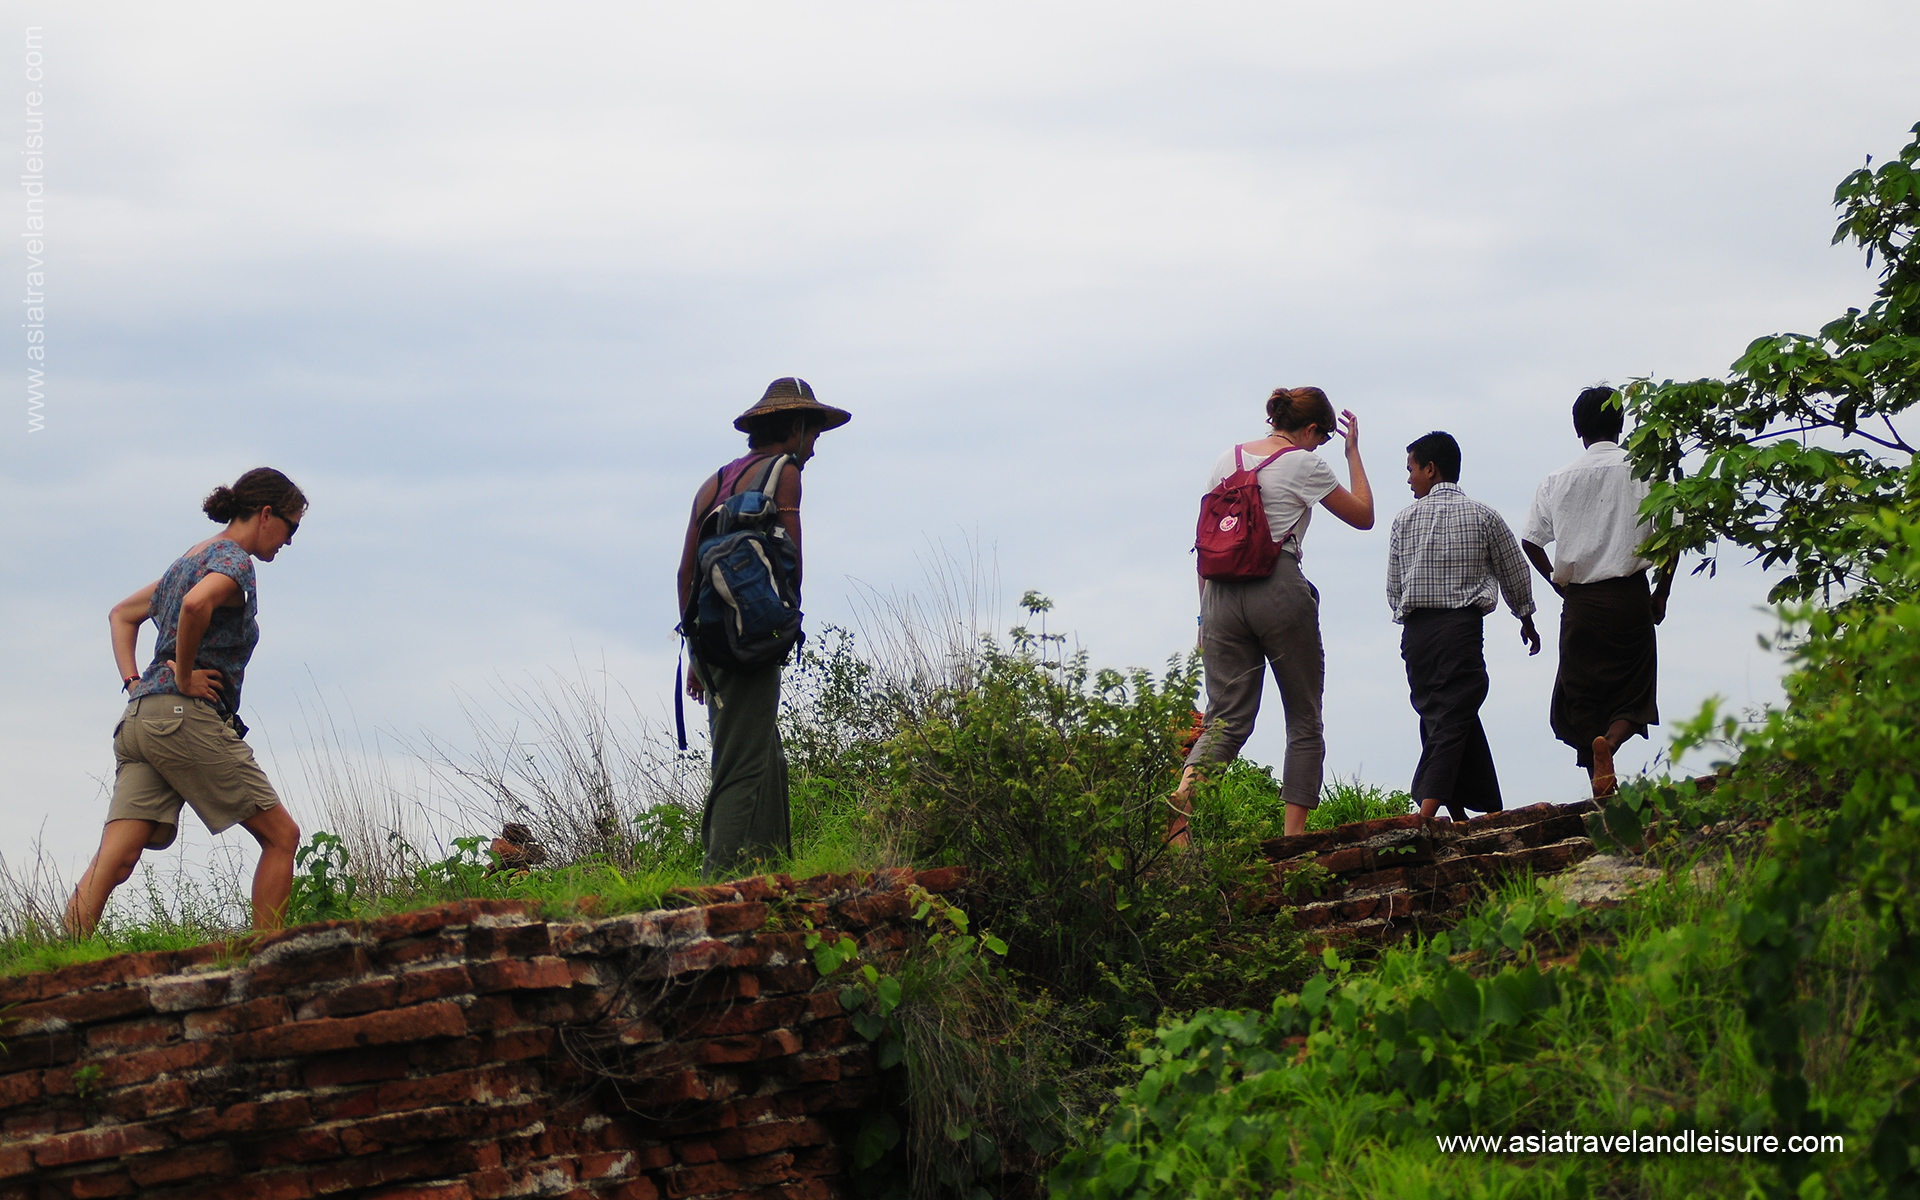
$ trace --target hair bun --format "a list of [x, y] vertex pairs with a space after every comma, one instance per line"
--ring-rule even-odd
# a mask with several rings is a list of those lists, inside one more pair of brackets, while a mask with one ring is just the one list
[[231, 521], [239, 515], [240, 507], [235, 493], [229, 486], [219, 485], [205, 499], [202, 506], [203, 512], [212, 520], [223, 523]]

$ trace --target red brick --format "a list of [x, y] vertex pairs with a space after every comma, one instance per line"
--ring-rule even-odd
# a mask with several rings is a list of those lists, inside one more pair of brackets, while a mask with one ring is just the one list
[[294, 1130], [262, 1141], [249, 1141], [242, 1149], [242, 1168], [250, 1172], [285, 1165], [320, 1161], [339, 1157], [342, 1151], [337, 1131], [329, 1128], [306, 1128]]
[[712, 1144], [719, 1157], [724, 1160], [760, 1155], [774, 1151], [825, 1144], [831, 1137], [825, 1126], [814, 1120], [807, 1120], [767, 1122], [745, 1126], [719, 1134], [712, 1139]]
[[809, 997], [791, 996], [735, 1005], [730, 1008], [707, 1013], [675, 1028], [675, 1036], [691, 1038], [718, 1036], [763, 1030], [790, 1023], [810, 1010]]
[[663, 914], [655, 919], [655, 926], [664, 943], [670, 945], [675, 943], [696, 941], [706, 936], [705, 913], [703, 909], [695, 908]]
[[520, 1023], [520, 1016], [514, 1007], [512, 998], [506, 995], [495, 994], [478, 998], [465, 1009], [467, 1028], [472, 1031], [480, 1031], [498, 1028], [509, 1028]]
[[184, 1035], [191, 1040], [213, 1038], [284, 1023], [291, 1019], [291, 1011], [285, 996], [268, 995], [240, 1004], [210, 1010], [188, 1013], [183, 1020]]
[[43, 1168], [122, 1157], [163, 1149], [172, 1145], [171, 1139], [157, 1129], [143, 1125], [128, 1125], [85, 1130], [51, 1136], [35, 1144], [33, 1148], [35, 1162]]
[[871, 930], [859, 940], [862, 955], [869, 958], [878, 957], [892, 951], [905, 949], [910, 943], [911, 939], [905, 930], [895, 927], [884, 927]]
[[736, 1191], [741, 1185], [740, 1179], [729, 1164], [715, 1162], [707, 1165], [687, 1167], [664, 1174], [665, 1194], [669, 1197], [677, 1198]]
[[380, 943], [372, 954], [378, 965], [391, 969], [410, 965], [443, 963], [451, 959], [463, 959], [465, 954], [464, 937], [450, 934], [437, 934], [427, 937], [403, 939]]
[[[145, 1082], [162, 1074], [205, 1067], [227, 1061], [225, 1044], [205, 1042], [187, 1042], [145, 1051], [112, 1055], [88, 1064], [100, 1066], [99, 1084], [106, 1087], [118, 1087]], [[60, 1074], [67, 1076], [57, 1090], [72, 1091], [71, 1074], [75, 1068], [63, 1068]], [[56, 1072], [48, 1072], [45, 1081], [50, 1093], [56, 1089]]]
[[756, 975], [746, 972], [732, 972], [713, 975], [701, 980], [686, 990], [683, 1003], [692, 1006], [713, 1004], [741, 999], [752, 999], [758, 996], [761, 990], [760, 981]]
[[748, 1187], [762, 1187], [789, 1181], [796, 1178], [793, 1168], [793, 1155], [782, 1152], [749, 1159], [735, 1160], [732, 1164], [741, 1183]]
[[693, 943], [672, 953], [664, 960], [664, 966], [658, 958], [641, 971], [642, 978], [656, 978], [663, 974], [669, 977], [705, 971], [727, 964], [735, 948], [722, 941], [706, 940]]
[[104, 1171], [71, 1176], [61, 1181], [70, 1196], [77, 1200], [94, 1200], [132, 1194], [135, 1188], [127, 1174], [117, 1171]]
[[839, 1059], [831, 1056], [812, 1056], [803, 1058], [789, 1058], [780, 1066], [786, 1078], [796, 1083], [827, 1082], [837, 1081], [840, 1077]]
[[665, 1035], [664, 1031], [650, 1020], [643, 1018], [617, 1020], [611, 1023], [611, 1028], [622, 1045], [634, 1045], [655, 1043], [664, 1039]]
[[707, 932], [710, 937], [720, 937], [735, 933], [755, 931], [766, 925], [769, 913], [767, 905], [763, 903], [752, 902], [714, 905], [706, 909], [706, 920]]
[[479, 1145], [468, 1144], [417, 1150], [399, 1154], [376, 1154], [329, 1163], [309, 1169], [308, 1176], [316, 1193], [327, 1194], [349, 1189], [362, 1189], [420, 1179], [443, 1180], [456, 1175], [471, 1178], [473, 1172], [498, 1168], [500, 1161], [498, 1147], [491, 1142]]
[[0, 1179], [9, 1178], [29, 1173], [34, 1170], [30, 1149], [26, 1144], [0, 1146]]
[[748, 1035], [731, 1037], [715, 1038], [696, 1043], [697, 1061], [707, 1064], [741, 1063], [756, 1061], [762, 1056], [761, 1038]]
[[1332, 829], [1266, 840], [1263, 844], [1264, 855], [1271, 861], [1283, 861], [1311, 851], [1321, 851], [1330, 846], [1350, 846], [1381, 834], [1402, 829], [1419, 828], [1424, 822], [1416, 813], [1400, 816], [1347, 824]]
[[262, 1132], [307, 1125], [311, 1120], [309, 1100], [305, 1097], [291, 1097], [272, 1101], [246, 1102], [219, 1109], [201, 1109], [174, 1123], [174, 1133], [184, 1140], [194, 1141], [226, 1134]]
[[969, 873], [968, 868], [955, 866], [930, 869], [917, 872], [913, 881], [928, 892], [941, 893], [953, 891], [967, 880]]
[[140, 1021], [98, 1026], [87, 1031], [87, 1042], [89, 1050], [120, 1049], [157, 1045], [180, 1037], [182, 1029], [180, 1019], [171, 1017], [157, 1017]]
[[100, 1100], [101, 1111], [123, 1121], [138, 1121], [153, 1116], [182, 1110], [192, 1106], [191, 1088], [185, 1080], [171, 1080], [163, 1082], [119, 1090]]
[[549, 927], [542, 921], [522, 924], [469, 927], [466, 938], [466, 955], [469, 960], [485, 960], [505, 958], [527, 958], [552, 955]]
[[835, 910], [840, 923], [861, 927], [875, 925], [905, 918], [913, 909], [906, 893], [890, 892], [860, 897], [838, 904]]
[[9, 1023], [0, 1029], [10, 1031], [0, 1042], [0, 1075], [38, 1067], [51, 1067], [71, 1060], [77, 1055], [79, 1046], [76, 1036], [70, 1031], [64, 1030], [48, 1034], [21, 1034]]
[[306, 1055], [341, 1049], [464, 1035], [466, 1028], [465, 1016], [457, 1004], [443, 1002], [397, 1010], [373, 1013], [356, 1017], [298, 1022], [245, 1034], [234, 1039], [234, 1054], [241, 1058], [264, 1058]]
[[279, 1172], [274, 1174], [229, 1180], [204, 1181], [180, 1187], [145, 1194], [142, 1200], [305, 1200], [315, 1194], [305, 1172]]
[[402, 1007], [450, 996], [469, 994], [473, 991], [471, 978], [464, 966], [454, 966], [428, 968], [406, 972], [398, 976], [398, 989], [395, 1004]]
[[498, 1136], [520, 1130], [537, 1121], [542, 1107], [534, 1102], [483, 1107], [439, 1107], [389, 1115], [343, 1127], [340, 1134], [341, 1147], [351, 1154], [364, 1153], [367, 1146], [396, 1145], [430, 1141], [463, 1140], [484, 1136]]
[[38, 1099], [43, 1093], [41, 1071], [27, 1071], [0, 1077], [0, 1109], [14, 1107]]
[[847, 1010], [839, 1003], [839, 989], [834, 989], [811, 993], [808, 997], [808, 1012], [817, 1020], [828, 1020], [844, 1018]]
[[508, 1168], [474, 1172], [466, 1177], [475, 1200], [496, 1200], [503, 1197], [533, 1195], [554, 1195], [556, 1187], [574, 1182], [573, 1164], [565, 1160], [549, 1159]]
[[480, 1103], [538, 1090], [538, 1074], [526, 1070], [497, 1068], [462, 1072], [420, 1079], [389, 1082], [375, 1090], [376, 1111], [389, 1113], [418, 1108], [468, 1103]]
[[337, 983], [371, 974], [373, 969], [366, 948], [356, 943], [328, 945], [297, 953], [289, 952], [287, 957], [262, 963], [252, 968], [250, 990], [257, 994], [279, 993], [317, 983]]
[[367, 923], [365, 927], [366, 933], [376, 941], [385, 942], [436, 932], [449, 924], [465, 925], [471, 917], [463, 910], [455, 913], [452, 906], [440, 906], [381, 917]]
[[607, 1153], [592, 1153], [580, 1155], [578, 1159], [577, 1178], [584, 1180], [595, 1180], [623, 1176], [636, 1169], [636, 1155], [631, 1151], [618, 1151]]
[[321, 1017], [338, 1017], [355, 1015], [374, 1010], [395, 1007], [398, 985], [393, 978], [379, 978], [347, 986], [308, 998], [296, 1012], [296, 1019], [303, 1021]]
[[799, 1053], [802, 1048], [801, 1038], [794, 1031], [786, 1029], [777, 1029], [763, 1035], [761, 1057], [765, 1059], [789, 1056]]
[[59, 1132], [59, 1113], [42, 1109], [35, 1112], [7, 1118], [0, 1126], [0, 1134], [14, 1138], [32, 1138]]
[[703, 1077], [688, 1069], [645, 1082], [624, 1093], [630, 1102], [650, 1107], [678, 1103], [685, 1100], [703, 1100], [709, 1098], [709, 1090]]
[[612, 1200], [657, 1200], [660, 1194], [657, 1188], [651, 1180], [642, 1177], [627, 1182], [617, 1189], [609, 1193], [604, 1193]]
[[362, 1200], [472, 1200], [472, 1193], [464, 1181], [439, 1183], [409, 1184], [363, 1193]]
[[316, 1098], [314, 1115], [316, 1122], [332, 1122], [357, 1120], [377, 1115], [381, 1112], [377, 1087], [366, 1087], [351, 1091], [343, 1092], [330, 1089], [328, 1095]]
[[508, 990], [560, 988], [571, 987], [573, 980], [566, 961], [556, 957], [547, 956], [527, 959], [509, 959], [476, 963], [469, 968], [475, 994], [485, 994]]
[[757, 971], [761, 994], [772, 994], [808, 991], [818, 978], [817, 973], [810, 964], [796, 964], [783, 967], [763, 967]]
[[210, 1007], [224, 1003], [231, 991], [232, 973], [224, 971], [213, 975], [156, 981], [148, 986], [149, 999], [155, 1011], [175, 1013]]
[[481, 1047], [481, 1055], [486, 1061], [514, 1062], [545, 1055], [551, 1051], [556, 1036], [552, 1028], [537, 1028], [494, 1035], [486, 1040]]
[[167, 1153], [137, 1157], [127, 1165], [130, 1177], [143, 1188], [210, 1175], [229, 1175], [234, 1171], [231, 1149], [223, 1143], [182, 1148]]
[[302, 1078], [308, 1087], [325, 1087], [384, 1081], [405, 1077], [409, 1072], [412, 1055], [401, 1055], [391, 1049], [377, 1050], [370, 1049], [328, 1055], [301, 1065]]
[[153, 1012], [146, 989], [121, 987], [112, 989], [71, 994], [17, 1007], [6, 1014], [9, 1023], [57, 1018], [73, 1025], [85, 1025]]

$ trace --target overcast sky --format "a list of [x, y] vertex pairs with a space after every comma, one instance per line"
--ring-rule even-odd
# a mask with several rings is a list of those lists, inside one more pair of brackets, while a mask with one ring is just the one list
[[[1718, 373], [1758, 334], [1813, 328], [1869, 295], [1875, 279], [1852, 248], [1830, 247], [1832, 186], [1866, 157], [1895, 152], [1920, 114], [1920, 8], [1905, 3], [1767, 4], [1126, 4], [9, 5], [14, 108], [24, 114], [24, 29], [41, 27], [47, 131], [47, 394], [44, 430], [26, 432], [22, 334], [0, 438], [4, 499], [0, 805], [10, 856], [38, 829], [64, 869], [80, 866], [96, 841], [119, 698], [105, 611], [209, 532], [200, 497], [257, 464], [285, 469], [313, 500], [296, 545], [259, 571], [262, 638], [245, 694], [255, 741], [308, 829], [289, 754], [316, 700], [367, 730], [458, 739], [462, 699], [583, 662], [606, 670], [657, 720], [670, 711], [674, 567], [689, 495], [704, 475], [742, 450], [730, 423], [776, 375], [799, 374], [855, 421], [824, 438], [806, 477], [810, 623], [851, 621], [862, 588], [918, 588], [929, 547], [976, 550], [997, 572], [1003, 613], [1027, 587], [1045, 592], [1097, 665], [1158, 667], [1193, 640], [1192, 524], [1208, 467], [1224, 447], [1256, 436], [1273, 386], [1315, 384], [1358, 414], [1381, 517], [1372, 533], [1317, 519], [1304, 566], [1324, 597], [1329, 771], [1404, 788], [1419, 747], [1383, 586], [1387, 524], [1406, 501], [1403, 445], [1437, 427], [1465, 446], [1464, 487], [1518, 523], [1541, 476], [1578, 454], [1567, 407], [1589, 382]], [[1661, 707], [1670, 724], [1714, 693], [1745, 705], [1778, 695], [1759, 572], [1682, 579], [1661, 637]], [[1484, 712], [1510, 804], [1579, 796], [1585, 779], [1547, 728], [1557, 604], [1540, 621], [1549, 649], [1529, 662], [1504, 611], [1487, 623], [1494, 691]], [[1267, 763], [1283, 754], [1277, 693], [1246, 753]], [[1665, 746], [1665, 728], [1622, 756], [1634, 768]]]

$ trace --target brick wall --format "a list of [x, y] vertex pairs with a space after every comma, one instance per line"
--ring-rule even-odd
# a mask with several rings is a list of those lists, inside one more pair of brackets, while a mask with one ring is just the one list
[[588, 921], [550, 922], [519, 901], [471, 901], [369, 921], [305, 925], [261, 941], [241, 960], [223, 947], [128, 955], [0, 983], [0, 1200], [138, 1195], [196, 1200], [290, 1200], [333, 1195], [451, 1200], [513, 1196], [822, 1198], [846, 1194], [844, 1147], [878, 1087], [873, 1058], [804, 952], [800, 918], [857, 935], [870, 955], [905, 947], [909, 885], [950, 892], [961, 876], [951, 870], [793, 879], [767, 876], [683, 894], [695, 906]]
[[[1413, 815], [1347, 824], [1333, 829], [1267, 840], [1263, 848], [1280, 884], [1268, 899], [1273, 907], [1289, 907], [1311, 950], [1330, 943], [1383, 942], [1415, 929], [1430, 933], [1451, 927], [1489, 882], [1514, 873], [1557, 874], [1595, 852], [1585, 822], [1597, 806], [1587, 801], [1569, 805], [1539, 804], [1477, 817], [1461, 823], [1436, 822]], [[1311, 862], [1331, 875], [1322, 888], [1288, 896], [1284, 877]]]

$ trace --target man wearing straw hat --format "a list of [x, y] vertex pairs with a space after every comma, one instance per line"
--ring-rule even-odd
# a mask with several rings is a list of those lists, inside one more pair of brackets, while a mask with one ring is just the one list
[[[686, 693], [697, 702], [708, 704], [712, 761], [711, 782], [703, 816], [704, 876], [718, 879], [753, 861], [791, 854], [787, 765], [777, 726], [782, 662], [754, 668], [725, 667], [695, 660]], [[790, 376], [770, 383], [760, 401], [735, 420], [734, 427], [748, 434], [748, 453], [717, 471], [699, 489], [692, 508], [678, 574], [680, 611], [687, 612], [697, 582], [700, 529], [707, 514], [730, 496], [770, 458], [786, 455], [794, 469], [780, 471], [773, 489], [779, 523], [793, 550], [792, 586], [797, 597], [801, 578], [801, 468], [813, 455], [818, 434], [848, 423], [851, 413], [819, 403], [806, 381]]]

